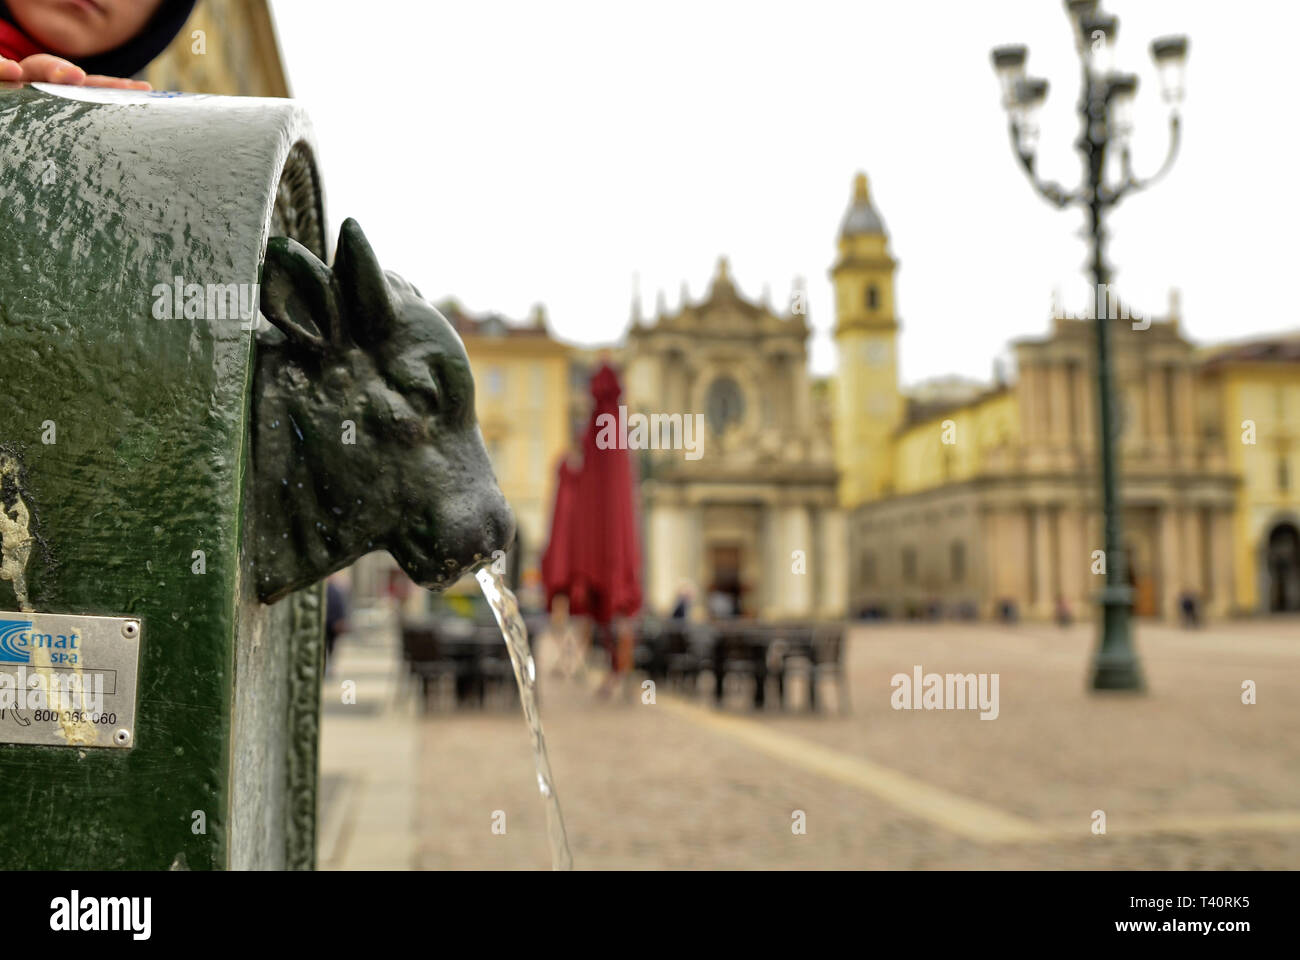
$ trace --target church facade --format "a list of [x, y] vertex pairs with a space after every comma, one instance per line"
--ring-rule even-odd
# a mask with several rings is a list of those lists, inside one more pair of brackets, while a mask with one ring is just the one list
[[825, 393], [810, 381], [807, 365], [808, 325], [799, 295], [783, 313], [744, 297], [736, 288], [725, 259], [720, 261], [707, 296], [697, 303], [686, 299], [675, 313], [661, 308], [653, 322], [634, 320], [622, 353], [627, 410], [650, 417], [703, 413], [703, 434], [698, 451], [663, 449], [640, 452], [647, 608], [665, 613], [672, 608], [680, 589], [689, 583], [701, 607], [721, 597], [730, 614], [775, 619], [842, 617], [846, 611], [846, 532], [838, 500], [836, 468], [830, 442], [830, 412]]

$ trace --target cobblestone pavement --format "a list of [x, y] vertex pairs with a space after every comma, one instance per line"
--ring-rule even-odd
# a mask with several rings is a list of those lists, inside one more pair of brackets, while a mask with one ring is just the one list
[[[832, 694], [819, 716], [801, 710], [803, 688], [795, 683], [788, 711], [751, 712], [738, 688], [724, 710], [658, 689], [655, 704], [643, 704], [638, 687], [614, 702], [599, 700], [586, 685], [542, 675], [542, 714], [577, 869], [1034, 868], [1300, 868], [1300, 621], [1224, 623], [1193, 632], [1141, 623], [1137, 636], [1149, 688], [1146, 696], [1089, 694], [1084, 685], [1094, 636], [1090, 626], [898, 625], [854, 628], [847, 648], [851, 713], [839, 714]], [[536, 791], [529, 740], [517, 704], [417, 717], [387, 650], [375, 646], [355, 664], [385, 678], [372, 692], [386, 702], [372, 714], [351, 706], [326, 709], [323, 777], [322, 867], [537, 869], [548, 866], [544, 811]], [[890, 679], [917, 666], [927, 672], [998, 674], [998, 717], [983, 721], [975, 710], [892, 710]], [[1257, 704], [1240, 702], [1245, 680], [1257, 684]], [[1093, 811], [1105, 812], [1106, 834], [1093, 834]], [[337, 676], [345, 677], [357, 651], [344, 652]], [[801, 810], [807, 833], [792, 831]]]

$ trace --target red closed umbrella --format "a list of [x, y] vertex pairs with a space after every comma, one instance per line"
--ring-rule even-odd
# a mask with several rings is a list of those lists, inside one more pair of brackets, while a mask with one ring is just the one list
[[[573, 560], [572, 537], [573, 523], [579, 470], [571, 466], [567, 456], [561, 460], [557, 470], [555, 500], [551, 524], [550, 537], [541, 559], [541, 577], [546, 596], [547, 610], [551, 609], [554, 596], [562, 594], [568, 597], [572, 581]], [[570, 600], [570, 613], [578, 614], [573, 608]]]
[[641, 590], [640, 549], [631, 460], [621, 442], [602, 450], [596, 442], [605, 415], [618, 425], [621, 387], [613, 368], [604, 363], [590, 379], [594, 403], [591, 418], [582, 441], [582, 467], [575, 473], [563, 462], [559, 469], [555, 510], [549, 542], [542, 563], [548, 607], [556, 593], [568, 594], [572, 614], [591, 616], [597, 623], [608, 624], [615, 616], [631, 616], [639, 611], [642, 599]]

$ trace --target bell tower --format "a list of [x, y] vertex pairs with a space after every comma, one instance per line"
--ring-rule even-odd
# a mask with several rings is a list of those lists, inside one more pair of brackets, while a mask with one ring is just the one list
[[903, 419], [903, 399], [898, 388], [894, 275], [897, 263], [888, 251], [888, 239], [883, 222], [871, 202], [866, 175], [859, 172], [854, 179], [851, 203], [843, 219], [838, 236], [838, 257], [830, 272], [836, 293], [836, 322], [834, 334], [838, 352], [835, 403], [835, 455], [840, 477], [840, 505], [851, 507], [889, 492], [892, 484], [892, 435]]

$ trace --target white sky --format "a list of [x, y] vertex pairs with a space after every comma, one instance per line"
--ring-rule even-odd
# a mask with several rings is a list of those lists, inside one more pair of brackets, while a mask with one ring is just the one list
[[[754, 298], [770, 283], [774, 302], [786, 304], [794, 275], [807, 277], [815, 371], [833, 369], [831, 262], [854, 171], [866, 170], [897, 259], [901, 375], [905, 383], [951, 373], [988, 379], [993, 359], [1014, 338], [1047, 332], [1052, 289], [1059, 285], [1067, 309], [1083, 309], [1083, 214], [1055, 210], [1034, 196], [1012, 156], [988, 50], [1001, 43], [1029, 44], [1029, 70], [1053, 84], [1042, 118], [1039, 167], [1046, 177], [1073, 187], [1081, 169], [1073, 147], [1079, 67], [1060, 0], [887, 0], [769, 2], [438, 2], [273, 0], [291, 91], [307, 106], [317, 131], [331, 231], [347, 216], [358, 218], [385, 266], [404, 275], [433, 299], [454, 294], [467, 308], [522, 319], [542, 301], [557, 335], [577, 343], [611, 342], [626, 328], [634, 274], [648, 314], [661, 288], [675, 308], [683, 280], [699, 298], [723, 252], [742, 290]], [[1296, 308], [1285, 293], [1298, 251], [1297, 123], [1272, 105], [1293, 103], [1300, 4], [1260, 0], [1108, 0], [1120, 23], [1116, 66], [1140, 74], [1134, 149], [1139, 176], [1153, 172], [1164, 156], [1168, 124], [1146, 45], [1156, 36], [1185, 32], [1190, 38], [1182, 153], [1170, 177], [1115, 211], [1110, 256], [1122, 295], [1144, 313], [1163, 314], [1171, 285], [1181, 288], [1186, 332], [1201, 342], [1297, 328]]]

